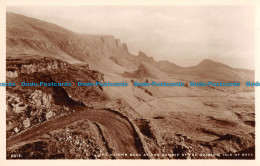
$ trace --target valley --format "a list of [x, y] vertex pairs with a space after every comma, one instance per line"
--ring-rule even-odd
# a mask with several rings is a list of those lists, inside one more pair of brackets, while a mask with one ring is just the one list
[[[137, 56], [130, 53], [126, 44], [110, 35], [92, 35], [76, 33], [51, 23], [12, 13], [7, 13], [6, 44], [6, 82], [15, 82], [16, 86], [12, 87], [6, 87], [6, 133], [7, 159], [224, 159], [228, 158], [239, 159], [254, 159], [255, 155], [255, 88], [246, 86], [246, 81], [254, 81], [254, 71], [245, 69], [237, 69], [224, 64], [207, 59], [202, 60], [198, 65], [189, 67], [182, 67], [168, 61], [157, 61], [140, 50]], [[207, 82], [240, 83], [240, 86], [189, 86], [191, 81], [196, 82]], [[22, 82], [71, 83], [71, 86], [22, 86]], [[159, 83], [164, 82], [183, 83], [183, 86], [135, 86], [135, 82]], [[106, 82], [123, 84], [121, 86], [104, 86], [100, 84]], [[99, 86], [84, 86], [89, 82], [99, 82]], [[251, 155], [225, 156], [229, 154], [246, 153]], [[78, 82], [83, 83], [78, 87]]]

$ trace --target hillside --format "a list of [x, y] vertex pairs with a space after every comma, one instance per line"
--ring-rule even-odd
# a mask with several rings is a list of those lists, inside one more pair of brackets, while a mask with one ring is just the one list
[[[224, 154], [231, 153], [247, 152], [253, 155], [245, 158], [253, 159], [255, 146], [255, 95], [254, 88], [245, 86], [237, 87], [193, 87], [188, 84], [189, 81], [217, 81], [242, 82], [254, 79], [254, 71], [233, 68], [227, 65], [207, 59], [195, 66], [189, 67], [182, 67], [168, 61], [158, 61], [141, 51], [136, 56], [130, 53], [126, 44], [110, 35], [101, 35], [79, 34], [51, 23], [12, 13], [7, 13], [6, 32], [6, 78], [7, 82], [15, 82], [16, 86], [6, 88], [7, 149], [6, 158], [11, 159], [128, 159], [145, 159], [149, 158], [170, 159], [209, 159], [226, 158]], [[101, 86], [77, 86], [78, 81], [83, 82], [125, 82], [128, 86], [117, 87]], [[183, 82], [185, 86], [157, 86], [134, 86], [134, 82], [177, 82]], [[22, 86], [22, 82], [47, 83], [71, 83], [71, 86]], [[220, 156], [191, 156], [188, 154], [210, 154], [211, 152]], [[113, 154], [128, 154], [128, 156], [117, 156]], [[146, 154], [158, 154], [158, 156], [150, 156]]]
[[129, 52], [126, 44], [120, 42], [120, 40], [108, 35], [95, 35], [79, 34], [53, 24], [35, 19], [12, 13], [7, 13], [7, 28], [6, 32], [7, 38], [6, 37], [7, 47], [7, 57], [34, 56], [46, 56], [59, 58], [70, 63], [85, 63], [89, 64], [91, 68], [106, 73], [117, 73], [132, 72], [138, 70], [140, 64], [144, 62], [163, 72], [168, 75], [191, 75], [196, 78], [207, 78], [215, 80], [242, 80], [240, 81], [249, 80], [253, 80], [254, 75], [252, 71], [236, 69], [220, 63], [209, 60], [204, 60], [196, 66], [185, 68], [179, 66], [171, 62], [165, 61], [160, 61], [158, 62], [141, 51], [140, 50], [137, 56], [133, 55]]
[[42, 56], [56, 57], [64, 60], [70, 63], [87, 63], [94, 67], [98, 67], [104, 61], [110, 64], [109, 57], [115, 53], [120, 52], [128, 52], [125, 44], [121, 44], [120, 40], [116, 39], [112, 36], [86, 35], [81, 35], [63, 28], [56, 25], [35, 19], [12, 13], [7, 13], [7, 31], [6, 29], [7, 55], [9, 57], [19, 57], [20, 55], [33, 56], [37, 55]]
[[239, 81], [237, 82], [253, 81], [254, 79], [254, 71], [250, 70], [233, 68], [229, 66], [222, 63], [217, 62], [207, 59], [206, 59], [201, 62], [198, 65], [186, 68], [186, 72], [191, 75], [198, 76], [204, 80], [229, 81]]

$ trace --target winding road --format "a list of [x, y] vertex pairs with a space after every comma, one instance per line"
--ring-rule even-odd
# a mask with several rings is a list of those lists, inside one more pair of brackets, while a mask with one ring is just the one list
[[[35, 140], [40, 136], [54, 130], [58, 129], [75, 122], [81, 120], [89, 120], [95, 124], [99, 129], [104, 140], [106, 140], [105, 144], [109, 150], [114, 153], [139, 154], [143, 154], [144, 150], [143, 146], [135, 129], [131, 123], [125, 118], [111, 111], [107, 110], [95, 110], [85, 107], [78, 110], [71, 114], [54, 119], [45, 122], [34, 127], [28, 129], [8, 139], [7, 140], [7, 149], [14, 145], [20, 143], [24, 141], [31, 141]], [[140, 158], [147, 158], [144, 156], [140, 156]]]

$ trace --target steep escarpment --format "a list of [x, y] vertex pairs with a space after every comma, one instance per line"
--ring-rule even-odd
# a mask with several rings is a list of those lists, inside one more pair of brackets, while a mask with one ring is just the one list
[[[165, 61], [156, 61], [151, 57], [147, 56], [144, 52], [140, 51], [137, 56], [133, 55], [129, 53], [127, 45], [114, 37], [109, 35], [95, 35], [79, 34], [66, 29], [51, 23], [12, 13], [7, 13], [6, 42], [7, 50], [6, 48], [7, 57], [36, 56], [55, 57], [71, 63], [89, 64], [91, 68], [104, 73], [121, 73], [134, 71], [138, 69], [141, 63], [146, 63], [166, 74], [176, 76], [184, 75], [186, 76], [193, 75], [194, 78], [209, 78], [212, 80], [237, 80], [235, 81], [253, 80], [254, 75], [253, 71], [238, 69], [233, 68], [223, 64], [209, 60], [204, 60], [196, 66], [184, 68], [177, 65], [171, 62]], [[17, 73], [8, 73], [15, 77]]]
[[33, 56], [37, 55], [40, 56], [48, 56], [52, 57], [54, 55], [58, 58], [68, 61], [77, 63], [82, 62], [86, 62], [94, 67], [101, 60], [108, 57], [117, 52], [128, 52], [126, 44], [122, 44], [119, 39], [115, 39], [113, 36], [87, 35], [81, 35], [63, 28], [56, 25], [35, 19], [12, 13], [7, 13], [7, 27], [6, 36], [7, 50], [7, 56], [13, 56], [17, 57], [22, 55]]

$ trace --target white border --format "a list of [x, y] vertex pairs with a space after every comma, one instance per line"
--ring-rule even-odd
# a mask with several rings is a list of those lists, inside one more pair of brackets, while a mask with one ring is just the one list
[[[217, 5], [254, 5], [256, 10], [255, 17], [256, 24], [255, 33], [256, 33], [255, 37], [255, 57], [256, 81], [260, 81], [260, 57], [259, 52], [260, 40], [259, 36], [260, 28], [260, 0], [133, 0], [129, 1], [123, 0], [98, 0], [94, 1], [86, 0], [38, 0], [0, 0], [0, 53], [1, 57], [0, 64], [0, 82], [5, 82], [5, 73], [6, 69], [5, 62], [6, 38], [5, 34], [6, 30], [6, 6], [42, 6], [40, 5], [49, 6], [106, 6], [110, 5], [117, 6], [152, 6], [156, 5], [165, 6], [170, 5], [179, 6], [184, 5], [182, 6], [192, 5], [199, 6], [208, 5], [206, 6]], [[6, 111], [5, 100], [6, 102], [5, 88], [0, 87], [0, 104], [1, 108], [0, 123], [0, 166], [24, 165], [28, 166], [43, 165], [54, 166], [58, 165], [67, 166], [74, 165], [72, 166], [85, 165], [123, 165], [127, 166], [148, 164], [151, 165], [171, 165], [175, 164], [184, 165], [232, 165], [241, 165], [245, 166], [248, 165], [253, 166], [260, 165], [259, 154], [260, 151], [259, 146], [260, 139], [258, 122], [260, 122], [258, 112], [260, 108], [260, 87], [256, 88], [256, 127], [256, 160], [114, 160], [116, 161], [110, 160], [6, 160], [6, 124], [5, 119]]]

